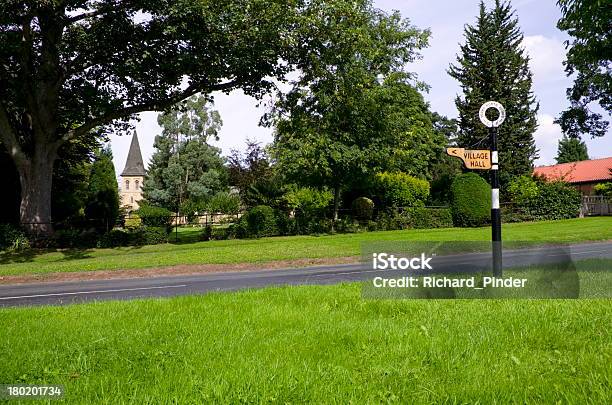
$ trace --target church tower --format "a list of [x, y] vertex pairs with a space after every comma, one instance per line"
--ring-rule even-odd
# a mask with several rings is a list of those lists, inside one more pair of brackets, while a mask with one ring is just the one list
[[125, 167], [120, 176], [121, 180], [120, 194], [121, 204], [129, 212], [138, 209], [139, 205], [138, 203], [142, 198], [142, 185], [146, 174], [136, 131], [134, 131]]

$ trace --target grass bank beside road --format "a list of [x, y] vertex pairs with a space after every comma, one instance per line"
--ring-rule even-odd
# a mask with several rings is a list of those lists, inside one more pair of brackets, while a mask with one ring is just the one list
[[[287, 260], [359, 256], [361, 243], [380, 241], [425, 241], [490, 240], [490, 228], [448, 228], [444, 229], [373, 232], [317, 236], [300, 236], [265, 238], [253, 240], [235, 240], [200, 242], [185, 244], [168, 244], [126, 248], [41, 251], [34, 250], [21, 253], [0, 253], [0, 276], [62, 272], [151, 268], [176, 265], [249, 263], [260, 263]], [[503, 238], [507, 240], [528, 241], [577, 242], [603, 240], [612, 240], [612, 217], [601, 217], [567, 220], [507, 224], [503, 226]]]
[[611, 403], [610, 362], [612, 343], [609, 326], [612, 322], [609, 300], [363, 300], [359, 283], [331, 286], [288, 287], [187, 297], [0, 310], [0, 379], [3, 383], [64, 384], [68, 402], [88, 403], [111, 402], [158, 403], [307, 403]]

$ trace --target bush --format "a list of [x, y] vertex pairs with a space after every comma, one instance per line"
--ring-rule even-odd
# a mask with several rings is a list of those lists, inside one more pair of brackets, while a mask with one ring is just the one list
[[374, 202], [368, 198], [364, 197], [358, 197], [353, 201], [352, 206], [353, 215], [356, 219], [363, 220], [368, 220], [372, 219], [373, 214], [374, 210]]
[[231, 194], [227, 192], [218, 192], [210, 198], [207, 204], [207, 210], [212, 213], [235, 214], [239, 212], [241, 203], [239, 196], [234, 194]]
[[128, 231], [118, 229], [114, 229], [102, 235], [98, 242], [97, 246], [100, 248], [112, 248], [117, 247], [126, 246], [130, 245], [130, 232]]
[[16, 227], [9, 224], [0, 224], [0, 250], [7, 251], [21, 251], [26, 250], [30, 248], [30, 244], [29, 240], [25, 234], [22, 230]]
[[326, 210], [333, 200], [333, 193], [326, 189], [319, 190], [319, 189], [305, 187], [299, 188], [292, 185], [284, 196], [285, 204], [289, 210], [294, 210], [299, 221], [303, 223], [316, 219], [323, 218]]
[[408, 225], [412, 228], [419, 229], [448, 228], [453, 226], [453, 220], [451, 210], [447, 208], [431, 208], [415, 207], [407, 210], [405, 214], [408, 218]]
[[138, 228], [142, 226], [142, 221], [140, 217], [136, 214], [132, 213], [130, 216], [125, 219], [124, 223], [124, 227], [128, 229], [134, 229]]
[[167, 243], [168, 239], [167, 227], [142, 227], [134, 230], [126, 230], [114, 229], [101, 236], [97, 244], [98, 248], [110, 248], [126, 246], [132, 246], [149, 245]]
[[491, 198], [491, 189], [488, 183], [481, 177], [474, 173], [466, 173], [456, 177], [451, 186], [451, 192], [452, 196], [451, 207], [453, 222], [455, 226], [472, 227], [485, 225], [490, 220]]
[[429, 195], [430, 188], [429, 184], [426, 180], [422, 180], [401, 172], [390, 173], [384, 172], [376, 175], [375, 182], [375, 192], [385, 206], [390, 207], [400, 207], [423, 206]]
[[243, 215], [235, 226], [234, 231], [237, 238], [245, 238], [273, 236], [278, 234], [278, 230], [276, 222], [276, 216], [274, 211], [270, 206], [260, 205], [252, 208]]
[[581, 204], [581, 196], [579, 192], [568, 184], [561, 181], [555, 181], [551, 182], [543, 181], [538, 185], [539, 191], [537, 196], [531, 199], [524, 205], [523, 209], [535, 220], [551, 220], [573, 218], [579, 215]]
[[595, 185], [594, 190], [596, 195], [602, 195], [607, 197], [612, 198], [612, 182], [606, 182], [608, 183], [603, 183]]
[[531, 176], [523, 175], [515, 177], [509, 182], [507, 191], [509, 199], [514, 203], [520, 205], [528, 203], [531, 200], [537, 197], [539, 193], [539, 189], [536, 181]]
[[171, 227], [173, 213], [166, 208], [148, 205], [143, 205], [136, 211], [141, 220], [143, 225], [147, 226], [156, 227]]
[[158, 227], [148, 226], [140, 229], [139, 232], [138, 238], [139, 244], [150, 245], [168, 243], [168, 227]]
[[54, 245], [61, 248], [73, 248], [96, 247], [100, 234], [97, 232], [92, 230], [88, 231], [84, 231], [76, 229], [63, 229], [61, 230], [57, 230], [54, 235]]

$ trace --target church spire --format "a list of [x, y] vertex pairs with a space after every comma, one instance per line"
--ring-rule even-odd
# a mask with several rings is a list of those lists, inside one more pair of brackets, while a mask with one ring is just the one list
[[125, 167], [120, 176], [145, 176], [146, 174], [139, 144], [138, 137], [136, 131], [134, 131]]

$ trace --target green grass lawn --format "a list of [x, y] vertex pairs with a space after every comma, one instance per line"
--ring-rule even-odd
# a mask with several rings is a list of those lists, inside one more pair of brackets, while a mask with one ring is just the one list
[[[43, 251], [34, 250], [23, 253], [0, 253], [0, 276], [24, 274], [42, 274], [46, 273], [159, 267], [181, 264], [196, 264], [257, 263], [295, 259], [358, 256], [362, 242], [411, 240], [418, 241], [490, 240], [490, 228], [448, 228], [444, 229], [374, 232], [318, 236], [301, 236], [266, 238], [254, 240], [236, 240], [201, 242], [185, 244], [169, 244], [128, 248]], [[504, 240], [574, 242], [612, 239], [612, 217], [600, 217], [568, 220], [507, 224], [503, 227]], [[195, 231], [186, 230], [185, 235]]]
[[287, 287], [176, 298], [93, 303], [60, 307], [0, 309], [0, 383], [64, 384], [68, 401], [83, 403], [305, 403], [601, 403], [612, 402], [612, 352], [610, 300], [363, 300], [359, 283], [330, 286]]

